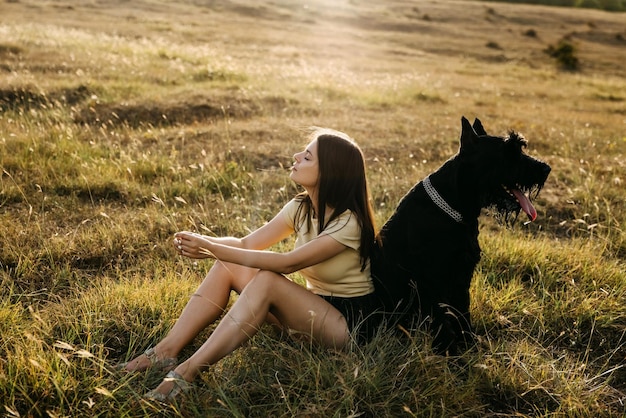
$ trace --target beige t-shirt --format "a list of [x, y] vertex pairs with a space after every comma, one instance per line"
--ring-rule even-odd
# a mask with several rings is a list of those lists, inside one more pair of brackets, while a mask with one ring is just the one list
[[[306, 280], [307, 288], [314, 293], [326, 296], [353, 297], [362, 296], [372, 293], [374, 289], [371, 277], [369, 261], [365, 269], [361, 272], [361, 263], [359, 251], [360, 247], [360, 229], [357, 219], [349, 209], [336, 219], [323, 231], [321, 235], [328, 235], [346, 247], [341, 253], [325, 261], [299, 271]], [[312, 219], [311, 229], [309, 232], [305, 219], [300, 219], [301, 226], [297, 233], [296, 248], [318, 237], [318, 225], [316, 219]], [[295, 217], [300, 201], [293, 199], [283, 207], [281, 211], [287, 223], [295, 230], [296, 222]]]

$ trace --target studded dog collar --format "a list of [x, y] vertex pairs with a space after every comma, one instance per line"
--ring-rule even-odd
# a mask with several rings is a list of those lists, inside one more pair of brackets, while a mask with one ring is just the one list
[[442, 210], [454, 220], [458, 223], [461, 223], [463, 220], [462, 214], [452, 208], [441, 196], [434, 187], [431, 182], [428, 175], [422, 182], [427, 193], [433, 202]]

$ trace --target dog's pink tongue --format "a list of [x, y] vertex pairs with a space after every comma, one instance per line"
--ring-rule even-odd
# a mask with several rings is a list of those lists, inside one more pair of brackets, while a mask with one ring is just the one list
[[537, 212], [533, 205], [523, 192], [517, 189], [513, 189], [512, 192], [517, 199], [522, 209], [527, 215], [531, 222], [535, 220], [537, 216]]

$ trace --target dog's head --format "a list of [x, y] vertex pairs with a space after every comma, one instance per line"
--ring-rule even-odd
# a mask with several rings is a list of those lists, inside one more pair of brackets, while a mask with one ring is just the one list
[[540, 192], [551, 170], [548, 164], [530, 156], [524, 152], [527, 142], [522, 135], [512, 131], [505, 137], [492, 136], [487, 133], [478, 119], [472, 124], [463, 116], [459, 155], [456, 156], [459, 163], [458, 179], [460, 192], [483, 208], [494, 208], [507, 222], [511, 215], [517, 216], [523, 210], [532, 222], [538, 214], [531, 202]]

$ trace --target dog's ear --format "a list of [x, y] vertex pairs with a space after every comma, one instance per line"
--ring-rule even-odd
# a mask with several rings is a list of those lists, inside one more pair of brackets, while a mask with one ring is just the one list
[[475, 119], [472, 126], [473, 126], [474, 131], [480, 136], [486, 136], [488, 135], [483, 126], [481, 122], [478, 118], [475, 118]]
[[468, 120], [463, 116], [461, 120], [462, 128], [460, 140], [460, 145], [461, 151], [470, 148], [477, 142], [478, 136], [474, 129]]

